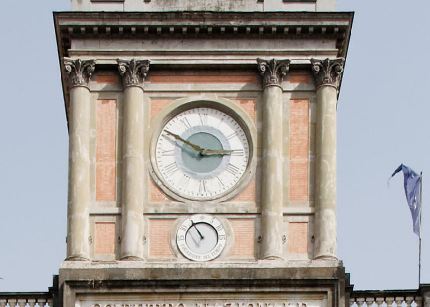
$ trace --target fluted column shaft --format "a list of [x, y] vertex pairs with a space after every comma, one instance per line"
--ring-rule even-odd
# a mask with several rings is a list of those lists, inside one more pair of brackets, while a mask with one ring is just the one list
[[317, 91], [317, 114], [316, 137], [316, 193], [315, 216], [315, 248], [314, 257], [317, 259], [336, 259], [336, 150], [336, 116], [337, 94], [340, 76], [343, 71], [343, 59], [328, 60], [315, 60], [311, 60]]
[[262, 144], [263, 148], [262, 159], [262, 182], [263, 182], [261, 194], [261, 226], [262, 240], [261, 255], [262, 259], [273, 259], [282, 258], [283, 210], [283, 184], [282, 180], [283, 148], [282, 132], [283, 116], [282, 90], [281, 85], [282, 79], [287, 73], [289, 64], [289, 60], [282, 60], [278, 61], [274, 59], [269, 61], [260, 59], [257, 59], [259, 70], [263, 78], [263, 127]]
[[146, 171], [144, 160], [144, 137], [145, 123], [143, 82], [149, 68], [149, 61], [126, 61], [118, 60], [119, 67], [119, 71], [122, 77], [124, 86], [123, 140], [123, 151], [122, 160], [123, 164], [122, 213], [121, 259], [126, 260], [139, 260], [143, 259], [143, 212], [144, 198], [147, 192], [144, 183], [144, 178]]
[[89, 260], [90, 256], [90, 234], [89, 209], [91, 201], [90, 180], [90, 117], [91, 113], [90, 96], [90, 91], [88, 87], [88, 83], [95, 66], [94, 61], [85, 61], [64, 59], [65, 68], [68, 78], [70, 91], [69, 118], [69, 165], [68, 210], [67, 249], [67, 260]]

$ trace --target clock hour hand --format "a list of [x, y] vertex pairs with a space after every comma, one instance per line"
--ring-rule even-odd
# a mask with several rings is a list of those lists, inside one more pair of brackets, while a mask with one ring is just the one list
[[204, 237], [198, 229], [196, 225], [196, 223], [194, 223], [191, 219], [192, 226], [195, 228], [199, 235], [201, 239], [204, 239]]
[[204, 149], [199, 153], [204, 156], [221, 155], [227, 155], [231, 154], [234, 150], [218, 150], [208, 149]]
[[179, 140], [184, 143], [188, 145], [201, 154], [205, 149], [199, 146], [184, 139], [177, 134], [174, 133], [167, 130], [165, 130], [166, 133], [172, 136], [177, 140]]

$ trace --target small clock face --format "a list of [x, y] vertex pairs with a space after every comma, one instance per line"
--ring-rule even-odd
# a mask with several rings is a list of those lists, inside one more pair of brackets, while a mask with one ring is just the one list
[[241, 125], [231, 116], [217, 109], [200, 107], [198, 108], [191, 108], [171, 118], [163, 127], [157, 139], [155, 147], [155, 162], [161, 180], [170, 191], [183, 198], [193, 200], [210, 200], [219, 198], [233, 191], [245, 173], [249, 164], [250, 148], [248, 137]]
[[226, 241], [226, 234], [222, 223], [216, 217], [199, 213], [198, 215], [194, 215], [182, 222], [179, 226], [177, 233], [176, 240], [178, 248], [185, 257], [194, 261], [207, 261], [212, 260], [219, 256], [225, 247]]

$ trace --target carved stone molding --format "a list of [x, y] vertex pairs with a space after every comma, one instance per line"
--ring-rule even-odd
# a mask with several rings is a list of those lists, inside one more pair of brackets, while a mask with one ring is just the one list
[[87, 87], [90, 79], [95, 69], [95, 60], [85, 60], [77, 59], [75, 60], [64, 58], [64, 65], [68, 78], [70, 88], [71, 87], [83, 86]]
[[258, 69], [260, 73], [263, 77], [263, 87], [272, 86], [280, 86], [284, 76], [286, 75], [289, 69], [290, 60], [278, 60], [276, 59], [266, 60], [259, 58], [257, 59]]
[[129, 60], [125, 60], [117, 59], [119, 72], [122, 77], [124, 87], [137, 86], [142, 86], [145, 79], [149, 70], [150, 60], [134, 60], [136, 59]]
[[343, 72], [344, 62], [345, 62], [344, 58], [332, 59], [333, 60], [327, 59], [323, 60], [313, 59], [310, 60], [312, 65], [312, 71], [314, 76], [315, 82], [317, 88], [321, 86], [331, 86], [337, 89], [339, 85], [340, 78]]

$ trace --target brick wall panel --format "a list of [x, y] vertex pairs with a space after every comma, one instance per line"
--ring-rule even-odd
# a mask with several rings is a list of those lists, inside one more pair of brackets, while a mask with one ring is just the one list
[[305, 202], [309, 200], [309, 100], [291, 100], [290, 103], [289, 138], [289, 160], [290, 164], [289, 175], [289, 202]]
[[96, 201], [116, 201], [116, 133], [117, 121], [116, 100], [97, 100], [96, 105]]
[[171, 229], [173, 225], [174, 221], [173, 219], [151, 219], [149, 222], [149, 241], [148, 239], [149, 247], [149, 257], [153, 259], [160, 259], [173, 258], [174, 256], [171, 249]]
[[230, 219], [229, 221], [232, 227], [234, 235], [234, 245], [231, 250], [229, 257], [236, 259], [251, 259], [255, 258], [255, 219]]
[[115, 223], [113, 222], [96, 222], [95, 225], [94, 245], [95, 243], [94, 252], [95, 254], [104, 255], [110, 255], [115, 253], [115, 236], [116, 238]]
[[288, 225], [288, 253], [293, 254], [306, 254], [308, 250], [307, 246], [308, 246], [308, 222], [289, 222]]

